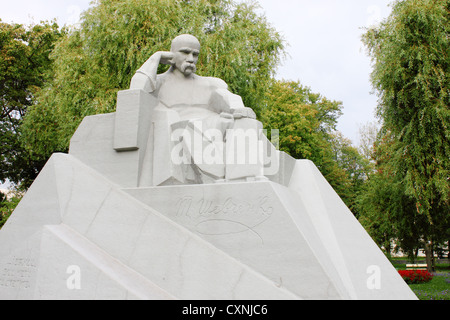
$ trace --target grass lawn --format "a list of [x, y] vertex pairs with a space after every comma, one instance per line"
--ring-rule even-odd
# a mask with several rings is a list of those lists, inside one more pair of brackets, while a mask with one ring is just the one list
[[[450, 264], [436, 264], [436, 270], [433, 274], [434, 276], [432, 280], [428, 283], [416, 284], [410, 284], [409, 286], [420, 300], [450, 300]], [[406, 263], [395, 257], [392, 262], [394, 266], [399, 270], [406, 270]], [[424, 263], [422, 260], [417, 263]]]
[[413, 284], [409, 285], [413, 291], [420, 300], [450, 300], [450, 272], [435, 272], [433, 279], [429, 283], [417, 284]]

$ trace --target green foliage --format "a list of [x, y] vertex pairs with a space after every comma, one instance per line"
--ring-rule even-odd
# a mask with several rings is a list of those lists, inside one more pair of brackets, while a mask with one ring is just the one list
[[306, 158], [311, 159], [312, 155], [319, 152], [319, 144], [321, 140], [318, 133], [320, 127], [320, 123], [317, 116], [318, 112], [317, 106], [313, 105], [310, 99], [311, 93], [309, 89], [302, 86], [298, 82], [282, 81], [276, 81], [274, 80], [266, 95], [266, 106], [262, 112], [261, 119], [265, 128], [278, 129], [280, 136], [280, 150], [286, 152], [295, 158], [300, 159]]
[[370, 29], [365, 35], [364, 40], [374, 61], [374, 70], [372, 76], [372, 82], [380, 97], [378, 113], [384, 124], [401, 143], [397, 144], [398, 162], [398, 169], [407, 172], [405, 176], [406, 192], [415, 198], [417, 203], [417, 210], [428, 215], [431, 224], [435, 221], [431, 213], [436, 205], [448, 205], [450, 192], [448, 178], [450, 174], [450, 112], [449, 107], [450, 95], [450, 50], [449, 36], [450, 31], [449, 14], [450, 1], [422, 0], [396, 1], [393, 7], [393, 14], [377, 29]]
[[373, 165], [368, 158], [364, 157], [352, 143], [349, 139], [347, 139], [339, 132], [335, 132], [331, 134], [331, 149], [333, 153], [333, 159], [338, 166], [345, 174], [345, 179], [343, 184], [339, 187], [341, 190], [342, 196], [341, 196], [346, 204], [355, 215], [357, 217], [359, 217], [360, 210], [357, 204], [357, 198], [362, 191], [370, 173], [373, 171]]
[[285, 152], [297, 159], [307, 159], [312, 160], [350, 209], [356, 214], [355, 202], [358, 191], [367, 175], [368, 163], [351, 144], [352, 143], [335, 130], [337, 120], [341, 113], [342, 103], [329, 100], [319, 94], [312, 93], [309, 88], [302, 86], [299, 82], [289, 81], [273, 81], [266, 95], [265, 107], [261, 113], [261, 120], [266, 129], [279, 129], [279, 138], [280, 150]]
[[365, 201], [371, 203], [368, 215], [374, 217], [388, 215], [395, 219], [388, 219], [396, 229], [395, 233], [408, 251], [420, 241], [432, 241], [436, 243], [446, 240], [450, 237], [450, 185], [449, 181], [450, 171], [450, 117], [449, 102], [450, 86], [449, 79], [450, 71], [449, 42], [450, 26], [449, 19], [450, 0], [404, 0], [394, 2], [392, 13], [378, 28], [368, 30], [363, 38], [373, 62], [372, 83], [379, 96], [379, 104], [377, 112], [382, 122], [387, 154], [377, 166], [378, 172], [368, 185], [371, 195], [377, 197], [370, 201], [368, 194]]
[[8, 179], [13, 182], [27, 184], [32, 181], [42, 167], [42, 163], [30, 157], [28, 153], [22, 148], [20, 141], [20, 124], [27, 110], [34, 102], [36, 93], [52, 75], [51, 61], [48, 56], [52, 50], [57, 39], [61, 36], [61, 32], [55, 23], [43, 23], [26, 28], [19, 24], [9, 24], [0, 22], [0, 103], [1, 107], [0, 120], [0, 159], [2, 163], [0, 170], [0, 182]]
[[154, 52], [162, 50], [166, 51], [170, 49], [171, 41], [175, 36], [185, 33], [193, 34], [200, 40], [202, 47], [198, 68], [199, 75], [220, 77], [228, 83], [231, 91], [242, 96], [245, 104], [259, 113], [268, 82], [283, 55], [284, 44], [280, 36], [267, 22], [265, 17], [256, 14], [256, 5], [251, 3], [236, 4], [229, 0], [204, 0], [194, 1], [172, 0], [102, 0], [83, 14], [81, 28], [71, 32], [58, 43], [52, 55], [54, 61], [55, 77], [39, 94], [37, 104], [31, 108], [24, 122], [23, 130], [27, 148], [37, 156], [44, 159], [58, 151], [67, 151], [71, 137], [83, 118], [88, 115], [115, 111], [117, 91], [129, 88], [130, 81], [135, 72]]
[[392, 135], [389, 133], [381, 133], [375, 144], [374, 157], [376, 160], [376, 171], [370, 175], [357, 199], [358, 212], [362, 212], [359, 220], [378, 245], [388, 251], [385, 253], [389, 254], [391, 249], [399, 249], [390, 247], [394, 239], [398, 246], [411, 257], [415, 256], [416, 249], [420, 247], [420, 238], [421, 234], [418, 226], [423, 225], [424, 220], [422, 215], [419, 215], [415, 209], [415, 203], [413, 199], [405, 193], [405, 188], [402, 175], [398, 174], [392, 164], [391, 158], [394, 151], [396, 142]]
[[8, 198], [0, 192], [0, 229], [1, 229], [13, 212], [16, 207], [19, 203], [22, 198], [22, 194], [18, 192], [15, 192], [12, 197]]

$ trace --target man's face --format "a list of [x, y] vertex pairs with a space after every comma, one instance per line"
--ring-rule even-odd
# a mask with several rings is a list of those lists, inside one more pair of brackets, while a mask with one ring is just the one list
[[196, 43], [192, 41], [183, 41], [176, 45], [173, 49], [174, 57], [173, 61], [176, 68], [182, 72], [185, 76], [189, 76], [196, 72], [196, 66], [198, 59], [200, 50], [200, 46]]

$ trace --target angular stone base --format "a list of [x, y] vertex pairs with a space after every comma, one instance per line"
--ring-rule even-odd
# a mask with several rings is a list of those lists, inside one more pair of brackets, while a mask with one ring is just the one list
[[[146, 188], [123, 189], [70, 155], [55, 154], [42, 171], [0, 233], [0, 299], [248, 299], [252, 300], [293, 299], [417, 299], [412, 292], [311, 162], [296, 161], [288, 186], [283, 186], [274, 182], [252, 182]], [[370, 285], [373, 270], [379, 271], [380, 286], [376, 288]]]

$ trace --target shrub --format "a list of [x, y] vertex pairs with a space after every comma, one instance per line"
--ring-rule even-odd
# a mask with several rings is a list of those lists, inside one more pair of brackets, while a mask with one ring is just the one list
[[431, 281], [433, 277], [433, 275], [429, 272], [425, 270], [398, 270], [399, 274], [400, 274], [407, 284], [413, 284], [426, 283]]

